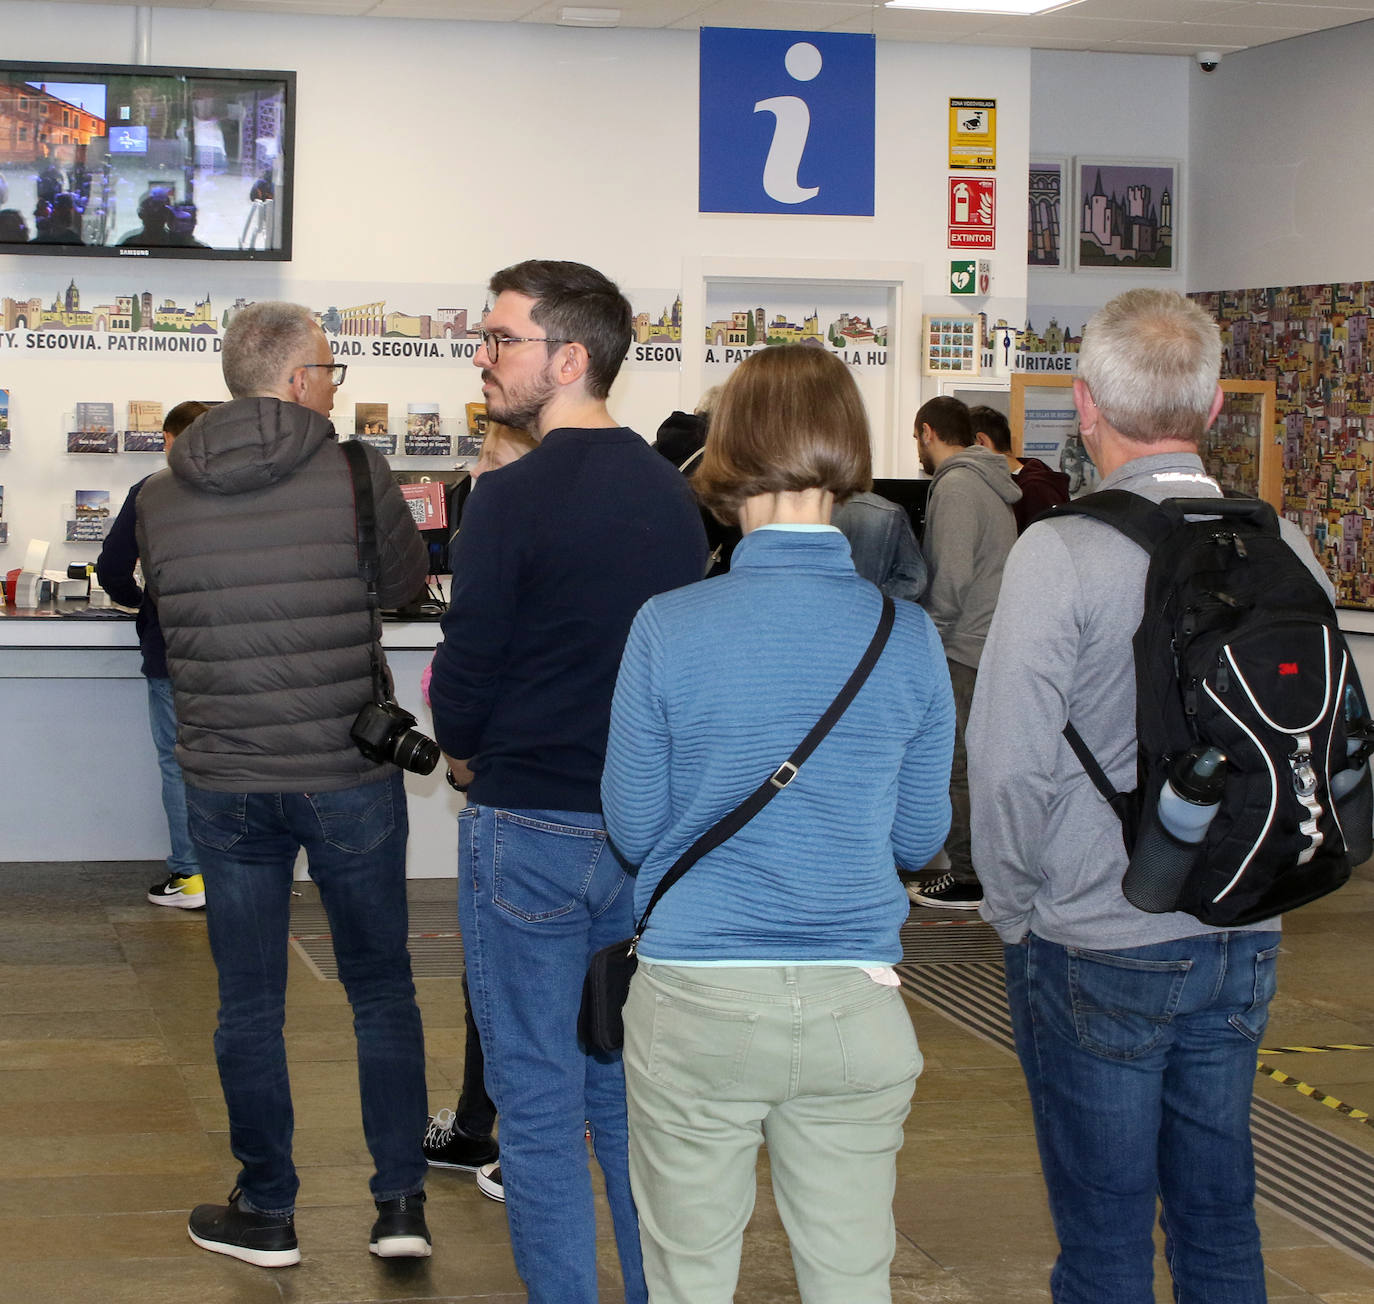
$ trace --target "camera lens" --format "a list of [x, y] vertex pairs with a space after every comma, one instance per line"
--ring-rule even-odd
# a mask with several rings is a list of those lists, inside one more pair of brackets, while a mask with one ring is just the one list
[[397, 765], [408, 771], [420, 774], [429, 774], [436, 768], [441, 754], [438, 743], [415, 730], [405, 730], [394, 738], [392, 745], [392, 758]]

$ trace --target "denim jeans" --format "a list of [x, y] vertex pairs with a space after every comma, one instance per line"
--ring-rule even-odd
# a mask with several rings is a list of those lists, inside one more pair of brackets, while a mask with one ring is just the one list
[[187, 800], [184, 779], [175, 755], [176, 733], [176, 720], [170, 679], [150, 677], [146, 679], [150, 727], [157, 753], [161, 779], [161, 796], [169, 830], [170, 852], [165, 864], [169, 874], [188, 878], [200, 872], [195, 849], [188, 830]]
[[463, 1072], [459, 1099], [455, 1112], [455, 1122], [460, 1132], [470, 1137], [486, 1137], [492, 1134], [497, 1115], [496, 1108], [485, 1087], [485, 1060], [478, 1029], [473, 1015], [466, 971], [461, 983], [464, 1006], [465, 1039]]
[[1061, 1251], [1050, 1278], [1054, 1304], [1149, 1304], [1153, 1299], [1153, 1226], [1158, 1198], [1175, 1298], [1181, 1304], [1261, 1304], [1266, 1299], [1260, 1241], [1253, 1210], [1254, 1172], [1249, 1116], [1258, 1047], [1274, 991], [1278, 932], [1217, 932], [1108, 953], [1061, 946], [1033, 936], [1006, 948], [1008, 994], [1018, 1052], [1030, 1089], [1038, 1146]]
[[596, 1227], [584, 1129], [590, 1124], [594, 1153], [604, 1175], [628, 1304], [647, 1304], [637, 1218], [630, 1187], [624, 1078], [620, 1055], [596, 1056], [586, 1053], [575, 1035], [581, 988], [591, 953], [633, 932], [632, 882], [608, 845], [600, 815], [578, 812], [499, 809], [469, 804], [459, 815], [459, 911], [470, 995], [486, 1060], [486, 1085], [500, 1113], [501, 1165], [513, 1254], [531, 1304], [597, 1304]]
[[979, 882], [972, 862], [970, 840], [970, 804], [967, 756], [965, 738], [971, 705], [976, 685], [977, 669], [958, 662], [947, 660], [954, 697], [956, 721], [951, 771], [951, 827], [945, 843], [951, 874], [957, 883], [975, 886]]
[[206, 885], [208, 934], [219, 981], [220, 1011], [214, 1045], [229, 1118], [231, 1149], [242, 1166], [238, 1179], [246, 1207], [265, 1213], [291, 1213], [299, 1181], [291, 1157], [293, 1115], [283, 1038], [290, 900], [294, 862], [302, 846], [328, 918], [340, 976], [353, 1010], [364, 1134], [376, 1168], [370, 1187], [375, 1201], [421, 1192], [428, 1167], [421, 1148], [427, 1116], [423, 1037], [407, 946], [405, 855], [408, 826], [403, 775], [398, 769], [387, 779], [349, 789], [314, 794], [214, 792], [188, 787], [190, 823]]

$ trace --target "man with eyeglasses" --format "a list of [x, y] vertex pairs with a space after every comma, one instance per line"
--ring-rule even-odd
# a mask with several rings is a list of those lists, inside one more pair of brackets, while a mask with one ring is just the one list
[[[378, 1209], [368, 1248], [381, 1257], [428, 1256], [430, 1241], [423, 1210], [426, 1162], [420, 1145], [427, 1113], [422, 1032], [408, 957], [405, 858], [408, 823], [402, 771], [365, 758], [349, 733], [355, 717], [373, 698], [373, 657], [385, 679], [379, 621], [359, 572], [353, 481], [328, 417], [345, 374], [308, 310], [290, 303], [252, 305], [234, 317], [223, 338], [222, 366], [232, 400], [207, 411], [170, 448], [169, 469], [148, 478], [137, 498], [139, 552], [165, 637], [178, 726], [177, 756], [186, 781], [190, 831], [205, 884], [208, 933], [219, 981], [220, 1007], [215, 1049], [239, 1176], [226, 1204], [201, 1204], [190, 1214], [189, 1235], [198, 1246], [267, 1268], [300, 1261], [293, 1219], [298, 1180], [292, 1161], [292, 1104], [282, 1035], [293, 866], [302, 847], [328, 917], [341, 979], [353, 1008], [364, 1132], [376, 1167], [370, 1190]], [[374, 500], [380, 606], [397, 606], [414, 596], [424, 580], [428, 555], [382, 455], [364, 445]]]
[[454, 587], [430, 686], [436, 733], [457, 784], [468, 789], [468, 804], [459, 816], [459, 911], [471, 999], [486, 1060], [486, 1086], [500, 1113], [500, 1165], [515, 1261], [532, 1304], [597, 1304], [595, 1210], [584, 1138], [587, 1125], [606, 1184], [628, 1304], [647, 1299], [630, 1178], [621, 1058], [589, 1055], [578, 1043], [576, 1025], [581, 986], [591, 953], [632, 933], [632, 885], [605, 837], [599, 791], [615, 678], [631, 620], [647, 598], [702, 577], [707, 549], [699, 515], [685, 480], [637, 434], [609, 415], [606, 398], [631, 341], [631, 306], [605, 275], [575, 262], [529, 261], [495, 274], [476, 359], [490, 419], [531, 432], [540, 445], [514, 463], [488, 472], [466, 506], [453, 561]]

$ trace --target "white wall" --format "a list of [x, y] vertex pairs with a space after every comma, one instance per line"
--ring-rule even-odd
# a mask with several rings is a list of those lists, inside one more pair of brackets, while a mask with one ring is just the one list
[[[1030, 52], [880, 42], [877, 48], [877, 214], [874, 218], [705, 216], [697, 212], [697, 33], [682, 31], [578, 31], [538, 25], [350, 19], [162, 8], [152, 10], [152, 63], [294, 69], [298, 72], [295, 259], [286, 265], [177, 264], [179, 281], [219, 295], [246, 278], [288, 298], [293, 282], [483, 284], [493, 270], [527, 257], [570, 257], [599, 267], [627, 288], [680, 287], [686, 259], [854, 260], [921, 265], [928, 312], [986, 308], [1015, 322], [1025, 311], [1024, 221], [1030, 86]], [[0, 353], [0, 387], [13, 390], [14, 449], [0, 458], [11, 544], [0, 552], [0, 568], [13, 567], [30, 535], [53, 539], [73, 488], [110, 488], [116, 506], [125, 487], [159, 465], [152, 456], [68, 457], [62, 439], [62, 415], [78, 400], [114, 400], [118, 425], [127, 398], [219, 397], [216, 368], [204, 363], [132, 364], [104, 354], [87, 362]], [[999, 105], [999, 233], [993, 257], [996, 298], [974, 304], [946, 298], [947, 97], [972, 93], [996, 97]], [[8, 58], [129, 62], [133, 55], [134, 8], [0, 0], [0, 31]], [[672, 408], [694, 403], [678, 372], [624, 374], [612, 394], [613, 412], [649, 436]], [[900, 396], [874, 440], [882, 472], [916, 474], [910, 418], [931, 387], [917, 375], [914, 339], [900, 360]], [[0, 256], [0, 296], [24, 289], [51, 299], [72, 277], [95, 281], [102, 266], [94, 260]], [[354, 403], [406, 384], [404, 374], [372, 362], [352, 371], [335, 413], [343, 428]], [[457, 362], [440, 384], [409, 385], [411, 398], [439, 398], [448, 412], [479, 397], [473, 368]], [[55, 543], [49, 565], [87, 559], [90, 548]]]
[[1215, 73], [1197, 77], [1190, 111], [1194, 178], [1189, 212], [1203, 235], [1189, 271], [1189, 288], [1201, 291], [1374, 279], [1374, 169], [1368, 143], [1370, 121], [1374, 121], [1374, 21], [1366, 21], [1226, 56]]
[[[1031, 61], [1031, 153], [1067, 158], [1071, 177], [1074, 157], [1177, 160], [1181, 166], [1182, 196], [1175, 197], [1175, 212], [1189, 213], [1192, 187], [1189, 102], [1202, 75], [1191, 57], [1101, 54], [1037, 49]], [[1210, 234], [1191, 220], [1182, 229], [1177, 271], [1170, 273], [1140, 273], [1037, 268], [1029, 270], [1028, 297], [1031, 305], [1080, 305], [1093, 310], [1118, 293], [1140, 283], [1182, 291], [1189, 286], [1189, 269]], [[1067, 251], [1076, 238], [1076, 195], [1064, 196], [1062, 232]]]

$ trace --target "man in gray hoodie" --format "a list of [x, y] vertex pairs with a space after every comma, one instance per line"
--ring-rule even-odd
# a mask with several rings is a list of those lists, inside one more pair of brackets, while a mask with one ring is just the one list
[[[1032, 523], [1010, 554], [1004, 591], [988, 637], [968, 730], [974, 850], [987, 897], [981, 913], [1006, 943], [1007, 988], [1017, 1047], [1029, 1088], [1041, 1160], [1061, 1251], [1050, 1281], [1055, 1304], [1151, 1301], [1157, 1197], [1177, 1299], [1263, 1304], [1264, 1270], [1253, 1210], [1254, 1173], [1248, 1121], [1257, 1052], [1275, 987], [1278, 920], [1222, 932], [1182, 913], [1146, 914], [1129, 904], [1120, 887], [1127, 862], [1119, 819], [1097, 791], [1060, 731], [1071, 719], [1119, 792], [1136, 782], [1136, 695], [1132, 637], [1142, 617], [1148, 557], [1137, 545], [1105, 523], [1077, 516]], [[1197, 443], [1221, 407], [1219, 328], [1200, 308], [1173, 291], [1140, 289], [1121, 294], [1093, 317], [1085, 330], [1074, 393], [1083, 441], [1108, 488], [1152, 499], [1222, 496], [1197, 455]], [[1280, 531], [1330, 595], [1331, 586], [1297, 527], [1281, 519]]]
[[948, 872], [908, 884], [910, 900], [922, 906], [975, 911], [984, 899], [970, 851], [968, 774], [964, 737], [983, 647], [998, 598], [1005, 561], [1018, 534], [1011, 505], [1022, 497], [1001, 454], [976, 444], [968, 407], [957, 398], [942, 396], [927, 401], [916, 414], [915, 431], [922, 468], [933, 477], [926, 513], [924, 547], [930, 571], [930, 585], [922, 602], [941, 636], [954, 691], [956, 726], [951, 782], [952, 827], [944, 848], [951, 864]]

